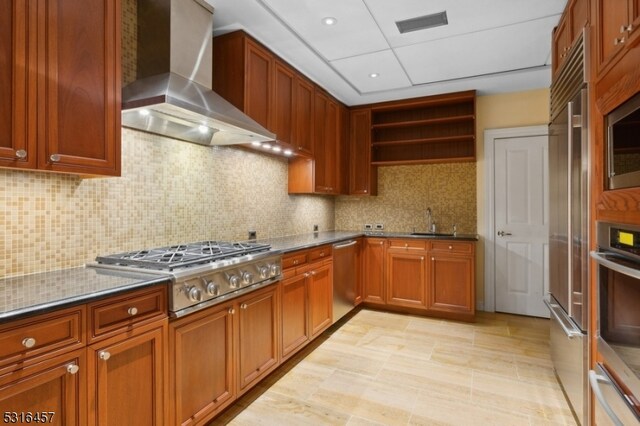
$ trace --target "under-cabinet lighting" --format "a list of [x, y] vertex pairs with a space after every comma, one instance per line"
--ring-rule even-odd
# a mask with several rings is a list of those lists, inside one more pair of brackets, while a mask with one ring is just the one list
[[282, 150], [279, 146], [275, 146], [271, 149], [275, 152], [281, 152]]
[[253, 146], [260, 147], [262, 145], [261, 142], [255, 141], [253, 141], [252, 144]]
[[262, 148], [267, 149], [271, 149], [271, 145], [267, 143], [263, 143], [265, 144], [262, 144]]
[[292, 150], [288, 149], [284, 150], [284, 155], [289, 156], [291, 156], [293, 154]]

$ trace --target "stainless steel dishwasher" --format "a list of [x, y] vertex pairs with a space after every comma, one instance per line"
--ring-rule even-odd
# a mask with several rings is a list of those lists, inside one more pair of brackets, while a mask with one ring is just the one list
[[358, 241], [351, 240], [333, 245], [333, 266], [334, 270], [333, 283], [333, 324], [353, 309], [355, 305], [355, 297], [358, 269]]

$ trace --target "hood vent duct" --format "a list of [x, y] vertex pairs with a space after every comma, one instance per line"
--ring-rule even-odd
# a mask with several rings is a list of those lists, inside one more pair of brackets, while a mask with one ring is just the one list
[[122, 126], [203, 145], [229, 145], [274, 140], [277, 136], [260, 125], [212, 90], [212, 48], [213, 8], [202, 0], [138, 0], [137, 80], [122, 89]]

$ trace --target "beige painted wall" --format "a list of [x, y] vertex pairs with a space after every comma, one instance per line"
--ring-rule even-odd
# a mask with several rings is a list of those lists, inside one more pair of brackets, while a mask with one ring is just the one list
[[483, 303], [484, 299], [484, 238], [486, 234], [485, 227], [485, 214], [484, 195], [486, 191], [484, 179], [485, 168], [484, 155], [484, 131], [490, 129], [507, 128], [549, 124], [549, 89], [540, 89], [535, 90], [495, 95], [481, 96], [477, 98], [476, 110], [477, 118], [476, 124], [477, 140], [476, 150], [477, 154], [477, 198], [477, 228], [480, 239], [477, 246], [476, 272], [477, 288], [477, 299]]

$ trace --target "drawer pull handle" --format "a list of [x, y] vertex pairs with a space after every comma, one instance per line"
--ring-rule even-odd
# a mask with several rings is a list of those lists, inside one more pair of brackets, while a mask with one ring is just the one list
[[453, 247], [451, 245], [447, 247], [450, 249], [448, 250], [452, 250]]
[[297, 265], [299, 262], [298, 258], [297, 260], [296, 258], [293, 262], [294, 265]]
[[79, 366], [75, 364], [69, 364], [67, 367], [67, 372], [71, 374], [76, 374], [79, 370]]
[[244, 303], [240, 305], [240, 308], [244, 310], [246, 310], [248, 306], [246, 303]]
[[234, 308], [230, 308], [228, 311], [229, 314], [231, 315], [235, 314], [235, 310]]
[[320, 257], [324, 257], [325, 255], [324, 251], [323, 253], [322, 251], [320, 254]]
[[129, 307], [127, 311], [130, 316], [134, 316], [137, 315], [138, 311], [139, 310], [135, 307]]
[[36, 342], [35, 338], [29, 337], [28, 338], [24, 338], [22, 341], [22, 345], [26, 348], [31, 348], [35, 346]]
[[103, 351], [99, 352], [99, 358], [104, 361], [107, 361], [111, 356], [111, 354], [107, 351]]
[[614, 40], [614, 45], [623, 44], [625, 41], [625, 37], [621, 37], [620, 39], [616, 38]]
[[27, 151], [23, 149], [19, 149], [21, 150], [17, 150], [15, 154], [17, 159], [25, 159], [27, 156]]

